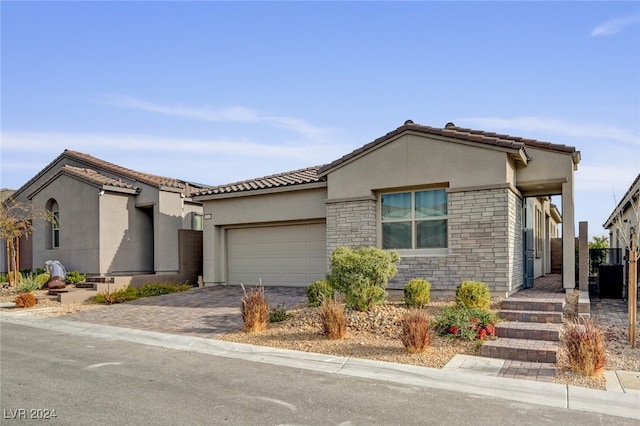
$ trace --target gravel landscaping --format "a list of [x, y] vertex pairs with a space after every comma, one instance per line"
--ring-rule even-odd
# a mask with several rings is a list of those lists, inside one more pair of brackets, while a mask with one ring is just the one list
[[[481, 342], [471, 342], [438, 336], [434, 336], [429, 349], [423, 354], [408, 354], [399, 339], [400, 322], [409, 310], [403, 304], [401, 296], [392, 296], [387, 303], [368, 312], [347, 311], [348, 332], [345, 338], [340, 340], [329, 340], [322, 335], [318, 309], [301, 306], [289, 310], [293, 317], [283, 322], [269, 324], [266, 331], [255, 334], [238, 331], [217, 337], [222, 340], [347, 357], [361, 358], [438, 368], [442, 368], [457, 354], [476, 355], [479, 351]], [[607, 325], [601, 327], [605, 338], [607, 354], [607, 370], [640, 371], [640, 349], [631, 349], [627, 339], [627, 328]], [[605, 377], [586, 377], [572, 373], [569, 369], [566, 355], [561, 348], [558, 356], [556, 382], [605, 390]], [[51, 300], [41, 300], [32, 310], [34, 315], [57, 317], [80, 311], [105, 306], [91, 303], [62, 304]], [[444, 307], [453, 304], [453, 297], [432, 297], [432, 302], [424, 309], [431, 318], [439, 315]], [[12, 302], [17, 292], [15, 288], [0, 290], [0, 302]], [[492, 299], [492, 309], [497, 309], [501, 300]], [[35, 292], [38, 296], [45, 294], [46, 290]]]

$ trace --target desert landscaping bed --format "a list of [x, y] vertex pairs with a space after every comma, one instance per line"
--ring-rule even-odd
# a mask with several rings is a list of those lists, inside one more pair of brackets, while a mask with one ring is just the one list
[[[241, 330], [216, 337], [221, 340], [346, 357], [360, 358], [438, 368], [442, 368], [457, 354], [477, 355], [481, 342], [434, 336], [429, 349], [421, 354], [408, 354], [399, 339], [400, 321], [409, 310], [403, 305], [401, 297], [392, 296], [387, 303], [368, 312], [347, 311], [348, 331], [345, 338], [331, 341], [322, 335], [318, 309], [301, 306], [288, 310], [292, 317], [286, 321], [269, 324], [266, 331], [259, 333], [247, 333]], [[627, 339], [626, 327], [606, 326], [601, 326], [606, 343], [607, 359], [606, 370], [640, 371], [640, 349], [631, 349]], [[605, 390], [606, 382], [604, 377], [585, 377], [571, 372], [566, 355], [562, 349], [558, 353], [557, 372], [553, 382]], [[89, 302], [60, 305], [57, 301], [44, 299], [32, 308], [34, 315], [56, 317], [80, 311], [105, 306]], [[453, 304], [453, 297], [433, 297], [431, 303], [424, 309], [432, 319], [441, 313], [443, 308]], [[0, 290], [0, 302], [14, 301], [17, 292], [15, 288]], [[492, 299], [492, 308], [497, 309], [500, 299]], [[36, 296], [46, 295], [46, 289], [35, 292]]]

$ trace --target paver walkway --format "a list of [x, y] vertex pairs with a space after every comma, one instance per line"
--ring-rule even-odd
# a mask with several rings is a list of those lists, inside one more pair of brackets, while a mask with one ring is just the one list
[[[506, 360], [498, 374], [499, 377], [505, 377], [524, 380], [528, 380], [548, 382], [553, 382], [556, 371], [556, 366], [552, 363], [543, 363]], [[562, 276], [558, 274], [550, 274], [536, 279], [532, 288], [521, 290], [512, 296], [524, 299], [535, 299], [543, 301], [547, 300], [551, 301], [564, 300], [567, 295], [562, 287]], [[545, 345], [544, 341], [531, 340], [531, 345]]]
[[[240, 286], [217, 286], [195, 289], [184, 292], [140, 299], [135, 301], [88, 310], [66, 315], [65, 319], [129, 328], [176, 334], [181, 334], [209, 338], [242, 328], [240, 308], [243, 291]], [[265, 292], [270, 308], [283, 307], [288, 309], [307, 301], [304, 288], [282, 287], [265, 287]]]
[[[627, 327], [627, 312], [628, 308], [627, 301], [622, 299], [602, 299], [592, 296], [590, 300], [591, 310], [591, 316], [597, 324]], [[552, 382], [556, 371], [555, 364], [547, 363], [537, 363], [506, 360], [497, 376], [528, 380]], [[533, 288], [522, 290], [515, 294], [520, 298], [530, 298], [556, 300], [565, 298], [565, 292], [562, 286], [562, 275], [550, 274], [536, 279]], [[640, 326], [640, 319], [638, 325]]]
[[[628, 326], [628, 301], [623, 299], [602, 299], [598, 296], [590, 296], [591, 316], [598, 325], [606, 325], [626, 327]], [[640, 317], [638, 317], [638, 326], [640, 326]]]

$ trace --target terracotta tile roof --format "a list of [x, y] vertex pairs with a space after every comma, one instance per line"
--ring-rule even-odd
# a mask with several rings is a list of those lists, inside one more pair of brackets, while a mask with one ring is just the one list
[[186, 182], [181, 180], [145, 173], [135, 171], [94, 157], [88, 154], [70, 150], [65, 150], [63, 155], [66, 155], [80, 161], [97, 167], [106, 170], [115, 174], [159, 188], [162, 187], [167, 187], [185, 190], [185, 194], [188, 195], [195, 189], [196, 190], [206, 187], [205, 186]]
[[86, 168], [81, 168], [68, 165], [64, 165], [61, 170], [62, 173], [66, 173], [77, 177], [91, 183], [101, 186], [109, 186], [119, 188], [129, 189], [138, 191], [141, 189], [131, 184], [123, 181], [120, 179], [115, 179], [102, 174], [95, 170]]
[[316, 166], [288, 172], [281, 173], [263, 177], [207, 188], [196, 194], [201, 196], [210, 195], [223, 194], [274, 188], [312, 183], [321, 181], [318, 175], [318, 169], [323, 166]]
[[[63, 158], [69, 158], [86, 166], [86, 170], [100, 171], [104, 178], [107, 177], [105, 172], [116, 176], [120, 179], [129, 180], [129, 185], [134, 187], [135, 182], [140, 182], [158, 188], [166, 187], [178, 189], [185, 193], [185, 195], [190, 196], [194, 193], [206, 187], [207, 186], [188, 182], [172, 178], [164, 177], [146, 173], [139, 172], [99, 159], [88, 154], [67, 149], [57, 157], [43, 169], [18, 189], [15, 194], [20, 193], [59, 163]], [[89, 175], [85, 173], [81, 176], [85, 178]], [[76, 169], [76, 176], [81, 177]], [[70, 168], [66, 172], [73, 173]], [[75, 167], [81, 169], [84, 167]]]
[[521, 150], [529, 158], [526, 148], [531, 147], [569, 153], [577, 152], [574, 147], [528, 139], [490, 132], [459, 127], [450, 122], [443, 128], [438, 128], [416, 124], [412, 120], [407, 120], [405, 124], [377, 139], [361, 147], [325, 166], [318, 172], [321, 176], [331, 169], [349, 160], [378, 145], [383, 143], [400, 134], [407, 131], [422, 133], [428, 135], [435, 135], [464, 140], [477, 143], [512, 149]]

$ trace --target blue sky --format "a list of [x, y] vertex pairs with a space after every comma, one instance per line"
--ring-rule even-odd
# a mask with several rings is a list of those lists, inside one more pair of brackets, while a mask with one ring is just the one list
[[452, 120], [456, 125], [575, 146], [583, 153], [576, 177], [576, 220], [589, 220], [591, 235], [604, 235], [603, 222], [640, 171], [640, 2], [121, 2], [1, 2], [1, 187], [18, 188], [68, 147], [135, 170], [215, 185], [327, 163], [389, 132], [408, 120], [440, 128]]

